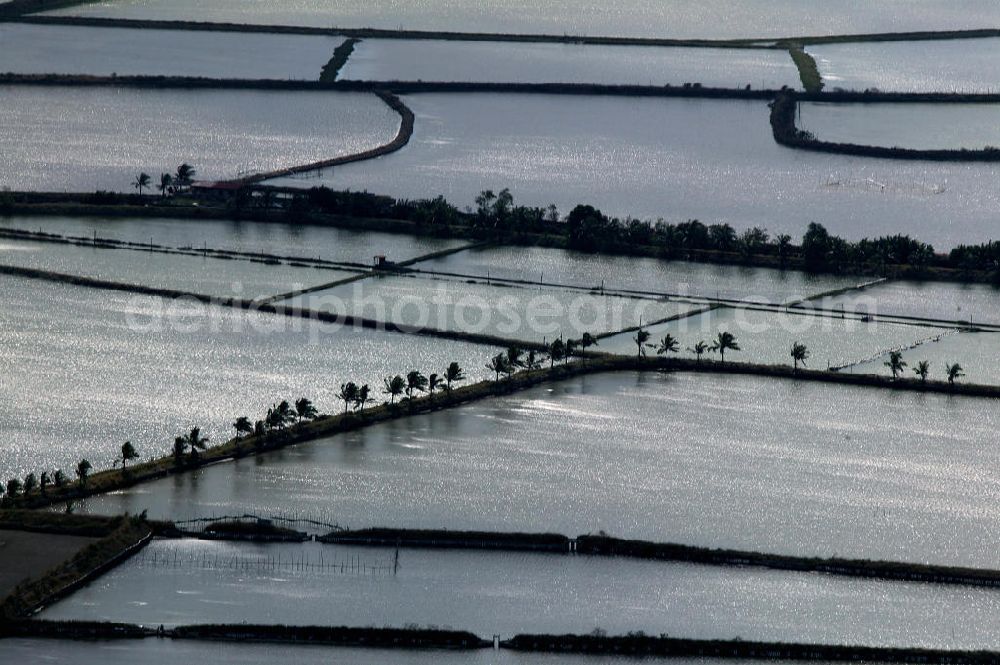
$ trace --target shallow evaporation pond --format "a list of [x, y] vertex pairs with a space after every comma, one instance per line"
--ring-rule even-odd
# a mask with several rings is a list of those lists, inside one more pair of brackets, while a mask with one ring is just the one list
[[277, 265], [265, 264], [262, 260], [225, 259], [187, 254], [170, 254], [136, 249], [88, 247], [84, 245], [16, 240], [0, 238], [0, 265], [27, 268], [135, 285], [222, 297], [232, 297], [250, 300], [284, 294], [309, 286], [354, 278], [360, 273], [326, 268], [296, 267], [284, 262]]
[[251, 253], [263, 253], [286, 257], [370, 265], [376, 255], [386, 256], [389, 261], [399, 262], [466, 245], [464, 241], [422, 236], [355, 230], [274, 220], [266, 222], [232, 220], [184, 219], [133, 217], [88, 217], [12, 216], [0, 218], [0, 228], [57, 234], [67, 237], [89, 239], [96, 237], [142, 244], [149, 243], [171, 248], [215, 249]]
[[60, 468], [68, 473], [84, 456], [99, 470], [111, 467], [126, 439], [134, 444], [143, 460], [169, 452], [173, 438], [198, 425], [215, 445], [234, 435], [231, 424], [239, 415], [260, 419], [269, 406], [283, 399], [310, 398], [321, 412], [338, 413], [343, 407], [337, 395], [341, 382], [369, 383], [378, 401], [383, 377], [413, 370], [442, 373], [450, 362], [458, 361], [472, 381], [485, 377], [484, 361], [499, 350], [488, 347], [422, 337], [353, 329], [219, 307], [5, 277], [0, 279], [0, 300], [5, 314], [0, 329], [0, 358], [5, 366], [17, 369], [5, 375], [0, 392], [11, 408], [0, 453], [0, 477], [6, 478]]
[[[678, 340], [678, 354], [683, 357], [698, 358], [694, 350], [699, 341], [710, 346], [720, 333], [728, 332], [735, 336], [741, 350], [727, 352], [726, 359], [763, 364], [792, 366], [791, 347], [796, 343], [805, 344], [810, 355], [805, 364], [813, 370], [842, 367], [887, 354], [890, 350], [908, 347], [920, 341], [942, 336], [950, 332], [945, 329], [816, 315], [787, 314], [743, 309], [722, 308], [711, 312], [649, 327], [650, 343], [655, 345], [668, 334]], [[601, 351], [635, 356], [639, 350], [634, 333], [624, 333], [599, 341]], [[703, 358], [719, 360], [719, 354], [705, 352]], [[652, 356], [655, 350], [647, 348], [646, 352]]]
[[658, 321], [697, 309], [698, 305], [661, 299], [604, 295], [595, 290], [501, 284], [483, 279], [467, 280], [404, 276], [367, 278], [327, 290], [294, 297], [279, 303], [342, 316], [346, 314], [377, 321], [389, 322], [415, 330], [426, 328], [489, 335], [504, 339], [538, 343], [549, 342], [556, 338], [580, 339], [586, 331], [593, 334], [624, 329], [644, 321]]
[[545, 207], [554, 204], [564, 218], [577, 204], [592, 204], [610, 215], [675, 222], [696, 219], [706, 224], [728, 223], [740, 230], [759, 225], [774, 235], [787, 232], [797, 242], [811, 220], [825, 225], [832, 233], [853, 240], [905, 232], [944, 251], [961, 243], [978, 243], [1000, 236], [998, 174], [995, 165], [876, 159], [790, 150], [777, 145], [771, 134], [766, 103], [728, 100], [644, 99], [482, 93], [473, 95], [418, 94], [404, 98], [416, 115], [415, 133], [406, 149], [377, 160], [343, 166], [307, 182], [282, 178], [272, 183], [300, 187], [324, 184], [336, 189], [364, 190], [412, 199], [442, 195], [460, 208], [471, 206], [482, 190], [510, 188], [517, 204]]
[[884, 316], [901, 316], [962, 322], [978, 324], [1000, 325], [1000, 287], [983, 284], [968, 284], [947, 282], [892, 280], [855, 292], [850, 292], [824, 299], [816, 304], [825, 308]]
[[228, 180], [248, 172], [267, 172], [369, 150], [392, 140], [399, 129], [400, 117], [373, 94], [353, 93], [240, 90], [162, 90], [98, 87], [46, 86], [38, 87], [0, 86], [3, 103], [0, 111], [0, 187], [21, 190], [92, 192], [99, 190], [131, 193], [136, 176], [144, 171], [158, 181], [160, 172], [172, 173], [182, 162], [194, 165], [199, 179]]
[[245, 514], [309, 518], [353, 528], [376, 526], [557, 532], [573, 536], [602, 530], [619, 537], [816, 556], [840, 556], [1000, 568], [995, 522], [1000, 518], [1000, 493], [994, 480], [1000, 453], [993, 444], [1000, 419], [992, 401], [740, 376], [622, 373], [578, 378], [306, 444], [87, 500], [77, 510], [102, 514], [148, 511], [153, 517], [179, 519]]
[[[1000, 125], [997, 121], [1000, 105], [991, 104], [855, 104], [801, 102], [797, 125], [823, 141], [886, 147], [896, 147], [919, 150], [981, 150], [987, 147], [1000, 147]], [[882, 184], [875, 181], [874, 186]]]
[[999, 625], [1000, 592], [742, 568], [715, 567], [617, 558], [469, 551], [401, 550], [397, 567], [392, 548], [331, 547], [319, 543], [259, 546], [191, 540], [157, 542], [97, 582], [41, 613], [42, 619], [128, 621], [150, 625], [195, 623], [312, 624], [321, 616], [325, 625], [372, 626], [438, 625], [489, 636], [531, 632], [547, 634], [586, 633], [597, 627], [615, 635], [632, 631], [688, 637], [934, 648], [988, 648]]
[[609, 290], [624, 290], [658, 294], [671, 294], [784, 303], [860, 284], [865, 279], [855, 277], [813, 274], [796, 271], [610, 255], [604, 255], [540, 247], [490, 247], [479, 249], [475, 248], [420, 262], [413, 267], [422, 271], [448, 273], [569, 285], [587, 288], [603, 287]]
[[1000, 75], [1000, 38], [829, 44], [810, 45], [807, 49], [815, 58], [827, 89], [900, 91], [905, 92], [951, 92], [976, 93], [997, 92]]
[[50, 14], [162, 20], [191, 20], [192, 15], [201, 21], [358, 28], [491, 32], [696, 38], [783, 37], [806, 34], [855, 34], [860, 33], [981, 28], [1000, 24], [1000, 10], [992, 0], [968, 0], [960, 5], [942, 0], [884, 0], [876, 4], [863, 0], [838, 0], [806, 6], [795, 0], [750, 0], [736, 4], [725, 0], [665, 3], [654, 0], [634, 0], [612, 4], [589, 0], [545, 0], [541, 2], [514, 0], [485, 4], [446, 0], [429, 0], [401, 4], [392, 0], [378, 0], [362, 4], [341, 0], [290, 0], [279, 4], [241, 0], [214, 0], [208, 5], [191, 0], [113, 0], [73, 6]]
[[331, 58], [335, 49], [345, 40], [341, 37], [117, 28], [16, 24], [0, 24], [0, 71], [24, 74], [55, 74], [188, 76], [228, 79], [318, 80], [323, 67]]
[[707, 87], [746, 87], [772, 89], [800, 87], [798, 72], [786, 51], [771, 49], [723, 49], [668, 47], [602, 46], [575, 44], [439, 41], [431, 40], [376, 40], [361, 41], [338, 77], [347, 80], [539, 83], [587, 83], [617, 85], [672, 85], [697, 84]]

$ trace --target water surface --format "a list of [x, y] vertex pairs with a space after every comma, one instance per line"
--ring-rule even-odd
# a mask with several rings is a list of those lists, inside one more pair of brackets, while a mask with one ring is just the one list
[[[254, 546], [198, 541], [160, 541], [98, 581], [43, 612], [43, 619], [133, 621], [149, 624], [208, 623], [312, 624], [322, 616], [326, 625], [375, 626], [433, 625], [468, 630], [484, 636], [536, 632], [549, 634], [586, 633], [598, 627], [616, 635], [634, 630], [685, 637], [947, 648], [990, 648], [999, 625], [1000, 595], [997, 591], [852, 579], [752, 569], [714, 567], [612, 558], [460, 551], [402, 550], [394, 573], [393, 550], [323, 546], [319, 544]], [[353, 559], [356, 569], [336, 566]]]
[[681, 222], [695, 218], [706, 224], [727, 222], [741, 230], [755, 225], [800, 239], [810, 221], [822, 223], [833, 233], [854, 240], [904, 232], [946, 250], [957, 244], [980, 242], [1000, 236], [1000, 172], [995, 165], [883, 160], [791, 150], [776, 145], [772, 137], [765, 103], [739, 101], [475, 94], [463, 95], [411, 95], [405, 99], [417, 115], [414, 138], [404, 150], [374, 161], [345, 166], [318, 179], [275, 181], [299, 187], [319, 184], [418, 199], [441, 194], [460, 207], [471, 206], [481, 190], [510, 188], [518, 203], [544, 207], [554, 203], [564, 217], [576, 204], [589, 203], [612, 215]]
[[485, 376], [484, 362], [496, 349], [413, 336], [314, 325], [301, 320], [6, 277], [0, 280], [0, 366], [5, 368], [0, 381], [0, 394], [10, 407], [0, 451], [0, 479], [59, 467], [68, 472], [84, 456], [99, 470], [110, 467], [126, 440], [132, 441], [143, 459], [169, 452], [173, 438], [198, 425], [215, 444], [233, 435], [232, 421], [243, 414], [258, 419], [270, 405], [283, 399], [310, 398], [322, 412], [337, 413], [343, 408], [336, 394], [344, 381], [372, 384], [374, 400], [379, 400], [383, 377], [416, 369], [440, 373], [452, 360], [460, 363], [472, 379]]
[[331, 59], [334, 49], [345, 40], [338, 37], [247, 34], [236, 33], [15, 24], [2, 24], [0, 28], [0, 71], [27, 74], [149, 75], [221, 78], [318, 80], [323, 66]]
[[241, 173], [266, 171], [324, 160], [369, 149], [390, 141], [399, 129], [399, 116], [373, 95], [354, 93], [224, 90], [146, 90], [109, 87], [35, 87], [1, 86], [0, 93], [5, 102], [0, 109], [0, 189], [58, 191], [134, 191], [131, 184], [142, 170], [158, 181], [160, 172], [172, 173], [181, 162], [195, 166], [199, 178], [214, 180], [233, 178]]
[[746, 87], [776, 89], [785, 86], [796, 88], [801, 86], [797, 69], [785, 50], [766, 50], [693, 48], [663, 48], [569, 44], [440, 41], [434, 40], [362, 40], [337, 78], [361, 80], [481, 81], [527, 83], [580, 83], [654, 85], [699, 83], [707, 87]]
[[163, 480], [88, 501], [80, 510], [102, 513], [149, 510], [151, 515], [179, 519], [246, 513], [308, 517], [356, 528], [371, 526], [549, 531], [574, 535], [602, 530], [617, 536], [808, 555], [861, 557], [1000, 567], [995, 523], [1000, 517], [1000, 488], [995, 471], [1000, 455], [994, 443], [999, 417], [992, 401], [747, 377], [618, 374], [587, 377], [543, 386], [524, 393], [397, 422]]

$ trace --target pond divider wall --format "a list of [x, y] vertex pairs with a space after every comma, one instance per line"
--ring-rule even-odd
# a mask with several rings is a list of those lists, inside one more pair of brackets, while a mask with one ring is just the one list
[[[959, 149], [934, 149], [928, 150], [829, 142], [818, 139], [809, 132], [799, 129], [794, 122], [798, 103], [794, 94], [784, 94], [775, 99], [771, 106], [770, 120], [774, 139], [777, 143], [789, 148], [837, 154], [886, 159], [965, 162], [1000, 162], [1000, 148], [989, 146], [979, 150]], [[866, 99], [865, 102], [874, 102], [878, 99]], [[838, 101], [834, 100], [820, 98], [821, 101]]]
[[336, 531], [316, 539], [328, 544], [441, 549], [466, 549], [565, 553], [570, 550], [570, 539], [566, 536], [558, 534], [513, 533], [503, 532], [432, 530], [376, 528], [349, 531]]

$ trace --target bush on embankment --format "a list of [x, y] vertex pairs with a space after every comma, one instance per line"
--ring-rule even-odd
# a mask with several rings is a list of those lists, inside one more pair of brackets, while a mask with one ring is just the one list
[[569, 537], [558, 534], [552, 534], [468, 531], [375, 528], [358, 530], [336, 531], [319, 538], [321, 542], [336, 544], [411, 547], [418, 548], [465, 549], [521, 551], [567, 552], [569, 547]]
[[292, 643], [415, 649], [479, 649], [489, 644], [474, 634], [464, 631], [412, 628], [361, 628], [314, 626], [261, 625], [242, 624], [205, 625], [180, 626], [170, 631], [173, 637], [187, 639]]

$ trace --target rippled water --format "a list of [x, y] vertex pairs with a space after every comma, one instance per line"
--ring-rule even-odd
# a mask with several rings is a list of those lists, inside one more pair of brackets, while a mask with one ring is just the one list
[[[807, 316], [731, 309], [727, 308], [647, 328], [653, 344], [669, 333], [679, 340], [680, 356], [696, 357], [691, 348], [699, 341], [713, 342], [719, 332], [731, 332], [736, 338], [742, 350], [728, 353], [727, 358], [740, 361], [768, 364], [792, 365], [791, 348], [795, 342], [806, 344], [810, 352], [809, 367], [816, 369], [842, 366], [886, 353], [891, 349], [909, 345], [919, 340], [944, 334], [942, 329], [814, 316]], [[632, 355], [638, 353], [633, 333], [626, 333], [599, 341], [602, 351]], [[716, 354], [706, 354], [707, 358], [719, 359]]]
[[185, 255], [171, 255], [131, 249], [105, 249], [65, 244], [0, 239], [0, 264], [37, 269], [131, 284], [179, 290], [206, 295], [254, 299], [282, 294], [308, 286], [328, 283], [353, 277], [358, 273], [340, 270], [293, 267], [289, 265], [267, 265], [246, 260], [227, 260]]
[[241, 171], [262, 171], [314, 162], [361, 151], [389, 142], [398, 130], [400, 117], [375, 96], [351, 93], [217, 90], [143, 90], [108, 87], [85, 88], [1, 86], [0, 97], [0, 188], [55, 191], [133, 191], [131, 184], [141, 170], [157, 178], [160, 172], [173, 172], [181, 162], [192, 164], [204, 180], [233, 178]]
[[832, 142], [918, 149], [982, 149], [987, 146], [1000, 147], [1000, 106], [984, 104], [851, 104], [803, 103], [800, 110], [798, 126], [813, 133], [819, 139]]
[[[333, 547], [319, 544], [252, 546], [196, 541], [161, 541], [97, 582], [43, 612], [43, 619], [133, 621], [149, 624], [216, 623], [308, 624], [323, 616], [325, 625], [435, 625], [470, 630], [482, 636], [537, 632], [552, 634], [591, 632], [597, 626], [615, 635], [633, 630], [695, 638], [732, 638], [883, 646], [989, 648], [1000, 625], [1000, 592], [849, 579], [817, 575], [607, 558], [479, 552], [407, 550], [400, 553], [398, 573], [393, 574], [393, 550]], [[277, 568], [227, 570], [224, 562], [243, 557], [245, 561], [268, 557]], [[360, 566], [384, 567], [379, 572], [342, 572], [331, 564], [352, 559]], [[302, 571], [303, 563], [328, 567]]]
[[649, 48], [555, 44], [531, 44], [418, 40], [364, 40], [357, 47], [338, 79], [373, 80], [476, 81], [546, 83], [556, 82], [653, 85], [695, 83], [711, 87], [743, 87], [749, 84], [754, 88], [801, 87], [798, 72], [786, 51], [695, 48]]
[[103, 513], [149, 510], [151, 515], [180, 519], [249, 513], [306, 516], [357, 528], [371, 525], [555, 531], [573, 535], [604, 530], [617, 536], [810, 555], [834, 555], [1000, 567], [995, 524], [1000, 517], [1000, 489], [995, 472], [1000, 452], [993, 443], [1000, 418], [990, 401], [746, 377], [620, 374], [588, 377], [540, 387], [529, 392], [418, 417], [168, 479], [88, 501], [80, 510]]
[[535, 342], [550, 341], [559, 336], [577, 340], [586, 332], [597, 333], [621, 330], [644, 321], [657, 321], [696, 309], [695, 305], [658, 299], [606, 296], [593, 292], [547, 287], [512, 286], [448, 279], [406, 276], [372, 278], [293, 298], [283, 303], [313, 310], [391, 322], [416, 329], [429, 328], [495, 335], [507, 339]]
[[362, 4], [341, 0], [287, 0], [278, 4], [264, 0], [214, 0], [210, 5], [189, 0], [121, 0], [89, 3], [54, 12], [60, 14], [153, 19], [186, 19], [273, 24], [451, 30], [564, 34], [599, 34], [662, 37], [773, 37], [809, 34], [828, 34], [993, 27], [1000, 23], [1000, 9], [991, 0], [967, 0], [959, 5], [941, 0], [884, 0], [875, 4], [864, 0], [833, 0], [821, 3], [790, 0], [747, 0], [738, 4], [724, 0], [689, 0], [667, 3], [650, 0], [630, 0], [620, 3], [604, 3], [593, 0], [507, 0], [487, 4], [471, 3], [460, 0], [376, 0]]
[[[405, 150], [375, 161], [345, 166], [319, 180], [336, 188], [362, 189], [412, 198], [441, 194], [460, 206], [470, 205], [481, 190], [509, 187], [519, 203], [542, 206], [555, 203], [564, 215], [578, 203], [591, 203], [611, 214], [681, 222], [692, 218], [707, 223], [727, 222], [740, 229], [755, 225], [801, 238], [809, 221], [823, 223], [831, 232], [853, 239], [906, 232], [943, 250], [960, 243], [979, 242], [1000, 236], [1000, 173], [995, 165], [883, 160], [789, 150], [773, 143], [765, 104], [759, 102], [475, 94], [471, 95], [413, 95], [406, 99], [417, 115], [415, 135]], [[293, 179], [282, 184], [304, 186]]]
[[860, 283], [858, 278], [736, 266], [593, 254], [541, 247], [492, 247], [483, 249], [472, 249], [421, 262], [414, 267], [421, 270], [525, 280], [534, 280], [592, 288], [603, 286], [608, 289], [680, 294], [739, 299], [757, 299], [772, 302], [786, 302]]
[[146, 75], [199, 76], [217, 78], [286, 79], [318, 80], [322, 68], [331, 58], [334, 50], [344, 39], [336, 37], [246, 34], [65, 26], [48, 26], [0, 24], [0, 71], [30, 74], [41, 73], [108, 75]]
[[997, 92], [1000, 87], [1000, 40], [992, 38], [932, 41], [809, 45], [808, 50], [815, 58], [827, 87], [860, 90], [875, 88], [886, 91], [929, 92]]
[[107, 238], [137, 243], [152, 243], [174, 248], [193, 247], [257, 253], [369, 265], [375, 255], [384, 255], [390, 260], [398, 262], [466, 244], [462, 241], [422, 236], [351, 230], [312, 225], [273, 222], [263, 223], [230, 220], [143, 218], [0, 216], [0, 228], [40, 231], [78, 238]]
[[495, 350], [487, 347], [378, 332], [311, 326], [305, 321], [162, 301], [158, 299], [2, 277], [0, 281], [0, 366], [6, 368], [0, 379], [0, 394], [9, 408], [0, 451], [0, 479], [56, 467], [68, 470], [85, 455], [98, 470], [110, 466], [124, 440], [132, 440], [143, 459], [167, 452], [174, 437], [193, 426], [201, 426], [214, 443], [226, 440], [234, 433], [230, 424], [238, 415], [260, 416], [273, 402], [307, 396], [324, 412], [339, 412], [337, 393], [341, 383], [350, 380], [371, 384], [378, 400], [382, 377], [415, 369], [440, 372], [450, 361], [459, 361], [471, 379], [486, 375], [482, 365]]

